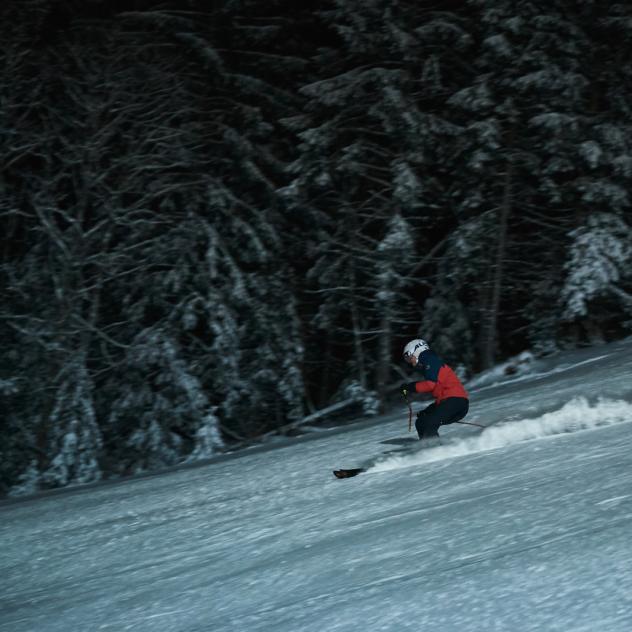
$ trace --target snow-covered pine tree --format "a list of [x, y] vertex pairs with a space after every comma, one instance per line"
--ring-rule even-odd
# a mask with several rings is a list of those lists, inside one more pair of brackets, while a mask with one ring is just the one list
[[86, 351], [77, 350], [64, 366], [52, 386], [54, 390], [53, 410], [44, 418], [46, 441], [45, 451], [49, 459], [40, 475], [41, 485], [48, 487], [62, 487], [74, 484], [83, 484], [100, 480], [102, 476], [100, 463], [102, 443], [101, 431], [97, 420], [94, 403], [94, 384], [87, 367]]
[[[576, 238], [587, 231], [588, 218], [594, 214], [624, 218], [629, 209], [630, 164], [631, 110], [628, 101], [620, 92], [631, 80], [629, 47], [612, 43], [630, 41], [629, 10], [618, 5], [577, 5], [565, 20], [547, 24], [547, 32], [541, 36], [557, 50], [565, 53], [559, 62], [562, 69], [571, 69], [576, 81], [566, 91], [566, 100], [534, 116], [530, 123], [541, 147], [543, 174], [538, 188], [546, 201], [546, 207], [528, 209], [524, 219], [538, 232], [537, 242], [544, 244], [544, 237], [548, 237], [548, 247], [538, 249], [537, 265], [530, 264], [525, 286], [529, 293], [525, 297], [528, 335], [535, 347], [550, 350], [569, 343], [567, 322], [560, 328], [560, 311], [569, 311], [560, 308], [559, 295], [569, 296], [570, 269], [566, 278], [558, 273], [560, 261], [570, 262], [576, 254]], [[600, 304], [594, 304], [596, 320], [609, 325], [590, 325], [595, 336], [616, 335], [625, 316], [611, 314], [613, 306], [603, 304], [603, 312], [598, 315]], [[579, 332], [573, 327], [575, 337]]]
[[200, 380], [188, 363], [174, 336], [156, 327], [140, 332], [130, 345], [125, 363], [125, 382], [110, 385], [112, 397], [106, 424], [108, 437], [111, 443], [110, 454], [115, 455], [116, 470], [120, 473], [138, 473], [178, 463], [188, 459], [211, 457], [222, 444], [218, 420]]
[[564, 267], [565, 273], [564, 283], [560, 297], [564, 320], [582, 324], [586, 339], [592, 343], [604, 341], [608, 328], [624, 325], [629, 329], [632, 325], [632, 227], [620, 216], [610, 213], [599, 212], [589, 216], [584, 225], [573, 230], [570, 235], [571, 241], [568, 257]]
[[[373, 0], [366, 2], [336, 2], [334, 6], [318, 12], [319, 24], [326, 26], [336, 46], [321, 47], [314, 58], [321, 75], [299, 90], [307, 99], [302, 116], [284, 120], [285, 125], [299, 137], [299, 156], [289, 168], [294, 181], [284, 190], [290, 207], [301, 213], [309, 213], [314, 227], [308, 237], [316, 242], [308, 254], [308, 280], [316, 282], [302, 299], [309, 306], [310, 299], [319, 300], [314, 322], [318, 332], [332, 332], [341, 341], [321, 369], [331, 393], [351, 373], [363, 387], [375, 388], [375, 383], [367, 380], [367, 358], [386, 357], [386, 351], [379, 346], [390, 337], [375, 336], [375, 331], [390, 331], [396, 322], [385, 322], [383, 313], [376, 321], [376, 297], [383, 295], [385, 272], [380, 269], [379, 243], [391, 230], [390, 221], [397, 216], [408, 225], [412, 245], [396, 254], [402, 261], [416, 250], [426, 254], [431, 248], [434, 227], [442, 222], [442, 198], [446, 193], [437, 177], [451, 152], [450, 143], [457, 131], [440, 116], [446, 88], [454, 80], [450, 73], [445, 78], [441, 72], [454, 48], [461, 50], [468, 40], [458, 19], [449, 14], [434, 15], [403, 2], [385, 3]], [[406, 280], [407, 271], [399, 269], [399, 280]], [[385, 383], [384, 371], [380, 370], [379, 381]], [[411, 299], [398, 305], [415, 304]], [[411, 258], [409, 271], [415, 268]]]
[[290, 291], [291, 287], [284, 272], [270, 272], [263, 277], [258, 273], [250, 274], [246, 281], [248, 300], [243, 302], [239, 310], [242, 335], [240, 341], [241, 356], [240, 369], [245, 387], [240, 401], [233, 404], [231, 416], [226, 416], [251, 435], [261, 434], [302, 418], [304, 413], [304, 386], [301, 368], [304, 360], [304, 351], [295, 300]]
[[[302, 70], [303, 60], [271, 52], [283, 48], [285, 26], [272, 15], [240, 16], [247, 42], [237, 51], [226, 45], [224, 25], [240, 7], [221, 7], [213, 20], [196, 21], [163, 5], [162, 9], [105, 15], [73, 27], [91, 9], [63, 15], [64, 46], [50, 45], [10, 56], [19, 65], [10, 99], [3, 102], [13, 135], [2, 139], [8, 163], [2, 174], [3, 191], [8, 197], [6, 222], [19, 247], [4, 254], [3, 287], [9, 288], [2, 325], [13, 331], [24, 358], [38, 358], [38, 345], [55, 345], [55, 367], [34, 371], [39, 362], [22, 363], [34, 378], [32, 404], [35, 411], [54, 408], [51, 374], [73, 366], [68, 340], [87, 335], [86, 355], [95, 384], [92, 409], [104, 435], [103, 463], [108, 471], [136, 470], [209, 453], [220, 445], [219, 426], [229, 431], [234, 418], [226, 418], [237, 399], [245, 412], [239, 421], [270, 419], [269, 412], [248, 408], [251, 374], [238, 370], [244, 331], [283, 329], [275, 319], [292, 304], [290, 290], [265, 292], [269, 275], [283, 278], [284, 229], [274, 195], [281, 168], [277, 154], [288, 153], [284, 141], [272, 142], [275, 119], [292, 113], [293, 92], [274, 86], [274, 78]], [[285, 329], [284, 345], [295, 351], [287, 356], [268, 354], [269, 370], [280, 394], [274, 416], [295, 415], [303, 396], [294, 369], [302, 344], [294, 320]], [[40, 414], [24, 415], [25, 437], [34, 444], [19, 460], [25, 470], [35, 454], [44, 461], [57, 455], [38, 454]], [[142, 450], [118, 463], [118, 443], [134, 443]], [[233, 372], [214, 370], [231, 352]], [[129, 369], [140, 390], [130, 394], [126, 386]], [[145, 332], [160, 332], [152, 352]], [[168, 388], [155, 380], [183, 378]], [[135, 419], [142, 398], [148, 408]], [[51, 20], [64, 8], [49, 7]], [[162, 362], [151, 354], [163, 352]], [[55, 154], [55, 162], [41, 159]]]
[[[567, 179], [574, 177], [578, 125], [585, 108], [585, 88], [588, 84], [585, 56], [590, 47], [587, 33], [575, 24], [575, 16], [555, 3], [543, 8], [532, 3], [515, 4], [498, 0], [494, 3], [472, 2], [478, 13], [477, 39], [481, 40], [481, 48], [474, 60], [475, 73], [467, 86], [452, 96], [450, 101], [467, 131], [463, 138], [464, 160], [458, 183], [461, 216], [466, 218], [476, 214], [493, 212], [496, 216], [494, 224], [485, 237], [485, 249], [489, 254], [477, 272], [481, 289], [476, 318], [478, 326], [477, 345], [482, 367], [493, 364], [502, 339], [510, 343], [505, 352], [520, 350], [511, 347], [514, 329], [524, 326], [525, 312], [535, 322], [551, 322], [553, 305], [538, 291], [550, 286], [542, 278], [551, 279], [555, 285], [556, 267], [561, 257], [565, 233], [572, 227], [574, 205], [565, 191]], [[543, 337], [546, 328], [537, 327]]]
[[485, 247], [489, 232], [494, 230], [494, 213], [483, 213], [463, 223], [452, 232], [444, 248], [432, 280], [431, 296], [424, 302], [419, 334], [431, 342], [432, 346], [452, 365], [460, 364], [466, 367], [475, 367], [478, 363], [476, 345], [476, 317], [469, 311], [480, 299], [476, 294], [482, 290], [480, 274], [489, 264], [489, 254]]
[[401, 336], [400, 332], [405, 321], [405, 315], [410, 313], [410, 303], [412, 299], [403, 292], [407, 284], [406, 273], [411, 268], [411, 262], [414, 258], [414, 238], [409, 225], [398, 213], [387, 224], [387, 231], [377, 247], [374, 257], [375, 271], [373, 275], [374, 308], [376, 313], [373, 318], [377, 326], [376, 387], [379, 401], [383, 407], [391, 380], [393, 352]]

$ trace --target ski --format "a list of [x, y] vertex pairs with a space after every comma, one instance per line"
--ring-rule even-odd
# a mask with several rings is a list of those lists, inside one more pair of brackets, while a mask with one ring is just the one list
[[356, 476], [361, 473], [367, 471], [363, 468], [356, 468], [352, 469], [342, 469], [334, 470], [333, 472], [336, 477], [340, 479], [343, 478], [348, 478]]

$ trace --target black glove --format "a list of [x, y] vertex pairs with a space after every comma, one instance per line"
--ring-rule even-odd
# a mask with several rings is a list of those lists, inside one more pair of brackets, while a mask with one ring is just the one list
[[400, 391], [405, 397], [408, 393], [416, 394], [416, 382], [413, 382], [409, 383], [401, 384]]

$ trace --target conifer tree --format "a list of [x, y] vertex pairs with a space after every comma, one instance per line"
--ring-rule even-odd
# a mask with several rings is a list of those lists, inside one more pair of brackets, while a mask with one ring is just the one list
[[[496, 215], [484, 239], [484, 256], [470, 263], [478, 267], [478, 296], [473, 295], [467, 300], [477, 327], [477, 344], [481, 367], [489, 367], [494, 362], [502, 339], [506, 339], [520, 323], [525, 302], [534, 319], [543, 322], [549, 316], [535, 308], [543, 278], [555, 276], [555, 260], [559, 261], [561, 244], [572, 223], [572, 206], [576, 201], [564, 191], [575, 167], [578, 142], [577, 134], [585, 107], [586, 67], [583, 61], [590, 47], [587, 33], [576, 25], [557, 4], [542, 8], [532, 3], [523, 3], [517, 8], [511, 3], [497, 2], [492, 5], [473, 1], [479, 16], [481, 49], [474, 62], [476, 73], [469, 84], [450, 98], [466, 131], [459, 192], [462, 215]], [[544, 224], [550, 241], [546, 244], [537, 236]]]
[[579, 322], [583, 325], [588, 340], [593, 343], [604, 341], [605, 330], [621, 319], [619, 314], [632, 314], [632, 228], [615, 214], [599, 212], [590, 215], [583, 226], [578, 227], [571, 232], [572, 243], [569, 249], [569, 258], [565, 264], [565, 283], [561, 291], [562, 315], [564, 320]]
[[[450, 14], [426, 14], [422, 7], [403, 2], [387, 3], [377, 2], [337, 2], [318, 16], [336, 38], [336, 48], [322, 48], [314, 58], [319, 67], [325, 69], [324, 77], [300, 88], [307, 99], [304, 115], [285, 120], [286, 126], [299, 137], [299, 156], [289, 169], [294, 179], [285, 191], [291, 207], [311, 214], [320, 243], [313, 248], [314, 265], [307, 278], [319, 281], [314, 289], [321, 304], [314, 322], [323, 329], [334, 327], [349, 339], [340, 372], [342, 380], [347, 368], [358, 374], [360, 383], [366, 384], [366, 357], [380, 358], [377, 380], [382, 390], [387, 379], [386, 346], [393, 352], [391, 332], [404, 315], [391, 312], [392, 296], [380, 310], [377, 306], [388, 294], [384, 283], [396, 258], [408, 264], [408, 270], [398, 269], [399, 289], [404, 289], [415, 266], [413, 251], [431, 251], [433, 231], [443, 222], [442, 208], [446, 193], [440, 172], [458, 130], [440, 115], [447, 87], [455, 79], [441, 74], [450, 50], [466, 48], [470, 42], [459, 20]], [[379, 242], [393, 230], [392, 221], [407, 223], [407, 248], [389, 254], [388, 263]], [[410, 300], [397, 302], [398, 306], [415, 303]], [[366, 287], [376, 290], [367, 297]]]

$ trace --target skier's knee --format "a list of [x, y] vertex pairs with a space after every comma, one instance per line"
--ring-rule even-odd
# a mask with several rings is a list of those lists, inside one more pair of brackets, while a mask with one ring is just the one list
[[417, 415], [417, 417], [415, 423], [415, 427], [417, 431], [418, 435], [420, 439], [423, 437], [424, 428], [423, 419], [423, 413], [420, 411]]

